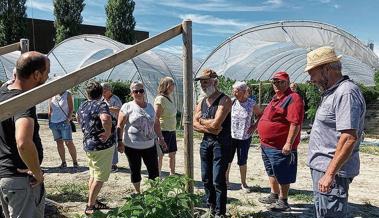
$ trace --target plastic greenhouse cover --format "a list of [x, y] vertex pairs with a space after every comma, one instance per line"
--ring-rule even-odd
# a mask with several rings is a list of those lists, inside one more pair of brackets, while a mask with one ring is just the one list
[[214, 50], [206, 59], [197, 71], [197, 74], [206, 68], [212, 68], [219, 74], [235, 80], [269, 80], [275, 72], [282, 71], [289, 72], [291, 81], [301, 83], [306, 82], [309, 78], [308, 74], [304, 73], [307, 52], [313, 50], [318, 47], [328, 45], [334, 47], [337, 53], [343, 55], [341, 60], [343, 74], [348, 75], [357, 82], [367, 85], [374, 85], [373, 78], [375, 71], [379, 69], [379, 60], [373, 51], [352, 35], [336, 27], [326, 24], [310, 21], [283, 21], [254, 27], [247, 29], [236, 34], [225, 41]]
[[12, 79], [12, 75], [13, 69], [15, 66], [15, 64], [20, 55], [20, 51], [16, 51], [0, 56], [0, 80], [4, 82], [9, 80]]
[[[146, 90], [147, 101], [153, 103], [157, 93], [157, 89], [159, 82], [162, 77], [170, 76], [175, 80], [176, 86], [175, 92], [173, 96], [179, 111], [182, 111], [183, 99], [183, 72], [182, 67], [183, 63], [181, 55], [172, 54], [158, 49], [154, 49], [146, 52], [107, 71], [95, 77], [95, 80], [108, 81], [128, 81], [139, 80], [143, 82]], [[48, 56], [51, 62], [50, 79], [53, 79], [84, 67], [92, 63], [130, 46], [115, 41], [103, 36], [97, 35], [82, 35], [70, 38], [62, 42], [49, 52]], [[38, 106], [39, 113], [47, 111], [47, 103], [45, 102]], [[197, 69], [200, 65], [200, 61], [193, 59], [193, 70]], [[80, 87], [79, 97], [84, 97], [83, 83]]]

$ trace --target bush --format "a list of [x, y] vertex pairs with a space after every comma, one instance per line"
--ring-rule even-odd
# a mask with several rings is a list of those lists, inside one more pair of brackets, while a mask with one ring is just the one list
[[363, 85], [360, 84], [359, 86], [361, 90], [367, 105], [375, 102], [378, 98], [379, 94], [379, 90], [376, 89], [376, 87], [367, 87]]
[[190, 181], [187, 177], [181, 176], [170, 176], [161, 181], [158, 177], [156, 180], [148, 180], [147, 183], [149, 188], [141, 194], [126, 197], [126, 202], [123, 206], [114, 209], [105, 214], [101, 213], [97, 213], [94, 217], [102, 218], [105, 217], [111, 218], [116, 217], [127, 217], [140, 218], [149, 217], [162, 218], [191, 217], [191, 207], [200, 203], [201, 199], [198, 195], [189, 193], [185, 191], [186, 184]]
[[123, 104], [126, 102], [131, 101], [132, 99], [132, 97], [130, 95], [130, 82], [128, 81], [124, 82], [120, 81], [109, 81], [110, 85], [111, 85], [113, 90], [113, 94], [114, 94], [119, 97]]

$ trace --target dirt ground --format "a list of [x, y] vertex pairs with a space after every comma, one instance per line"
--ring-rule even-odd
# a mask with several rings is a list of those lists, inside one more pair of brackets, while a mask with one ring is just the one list
[[[246, 193], [240, 189], [240, 178], [239, 171], [235, 157], [231, 170], [230, 177], [231, 187], [228, 191], [228, 208], [230, 213], [235, 215], [234, 218], [238, 214], [244, 217], [313, 217], [312, 190], [310, 174], [309, 168], [305, 165], [307, 148], [307, 144], [304, 143], [299, 146], [298, 157], [299, 155], [297, 182], [291, 186], [291, 190], [289, 198], [289, 202], [292, 208], [292, 212], [282, 213], [275, 213], [267, 211], [266, 206], [258, 202], [258, 198], [265, 195], [269, 192], [267, 177], [265, 173], [262, 160], [257, 145], [252, 145], [249, 152], [248, 167], [248, 184], [253, 187], [253, 193]], [[81, 214], [85, 206], [86, 196], [82, 193], [86, 193], [85, 187], [88, 179], [88, 171], [85, 153], [82, 148], [82, 132], [77, 132], [73, 135], [78, 154], [78, 160], [80, 167], [78, 172], [73, 172], [71, 159], [66, 149], [66, 157], [69, 168], [62, 170], [58, 168], [60, 161], [52, 135], [45, 121], [40, 121], [41, 127], [40, 133], [44, 147], [44, 156], [43, 167], [46, 173], [45, 179], [45, 183], [48, 195], [58, 202], [64, 207], [63, 211], [67, 217], [73, 217], [77, 214]], [[374, 155], [361, 153], [361, 172], [359, 176], [355, 178], [350, 187], [349, 200], [352, 217], [379, 217], [379, 157]], [[123, 202], [123, 198], [133, 192], [132, 184], [130, 182], [130, 173], [125, 155], [119, 153], [119, 172], [111, 174], [110, 178], [101, 191], [99, 196], [111, 206], [121, 206]], [[203, 192], [201, 181], [199, 150], [199, 139], [195, 139], [194, 146], [194, 164], [195, 188], [196, 192]], [[177, 173], [184, 173], [183, 139], [178, 137], [177, 168]], [[163, 177], [168, 175], [168, 157], [165, 156], [163, 166]], [[70, 194], [64, 193], [59, 193], [59, 190], [71, 190]], [[146, 170], [143, 166], [143, 176], [146, 180]]]

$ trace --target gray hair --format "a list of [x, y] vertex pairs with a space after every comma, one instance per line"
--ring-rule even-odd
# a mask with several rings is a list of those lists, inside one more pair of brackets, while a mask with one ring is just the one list
[[332, 70], [341, 71], [342, 69], [342, 65], [340, 61], [335, 61], [337, 62], [333, 62], [329, 63], [330, 68], [334, 69]]
[[112, 87], [110, 83], [106, 82], [102, 82], [104, 83], [101, 83], [101, 87], [102, 86], [104, 90], [108, 90], [112, 91]]
[[140, 81], [133, 81], [130, 85], [130, 90], [132, 91], [135, 86], [140, 86], [144, 87], [144, 84]]
[[232, 88], [235, 89], [243, 90], [247, 90], [248, 86], [247, 86], [246, 82], [242, 81], [237, 81], [233, 84]]

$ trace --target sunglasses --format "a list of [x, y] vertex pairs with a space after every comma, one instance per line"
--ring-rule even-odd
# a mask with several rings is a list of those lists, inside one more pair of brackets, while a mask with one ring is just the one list
[[145, 92], [144, 89], [140, 89], [136, 90], [132, 90], [132, 93], [137, 94], [138, 93], [143, 94]]
[[271, 83], [277, 85], [275, 84], [280, 84], [286, 81], [280, 80], [272, 80]]

